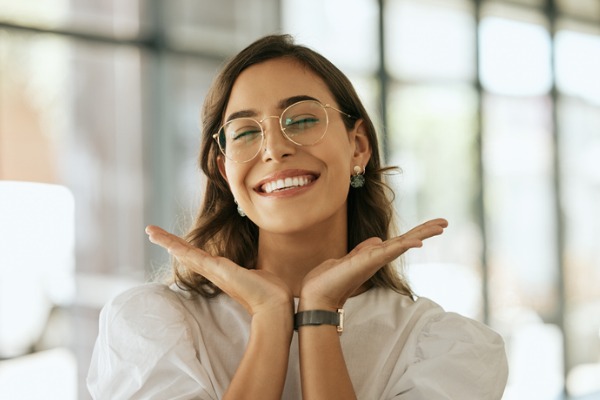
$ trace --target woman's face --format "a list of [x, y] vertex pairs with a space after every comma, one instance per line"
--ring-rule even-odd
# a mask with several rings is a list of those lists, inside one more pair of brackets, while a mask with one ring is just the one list
[[[370, 153], [370, 148], [360, 120], [351, 131], [346, 131], [340, 112], [327, 108], [329, 123], [325, 137], [315, 145], [299, 146], [286, 139], [281, 131], [278, 119], [274, 118], [265, 119], [262, 124], [265, 132], [263, 147], [254, 159], [245, 163], [237, 163], [220, 156], [219, 163], [221, 172], [228, 182], [235, 199], [251, 220], [262, 230], [277, 233], [293, 233], [332, 223], [346, 227], [346, 202], [351, 174], [355, 165], [366, 166]], [[259, 121], [270, 116], [280, 116], [283, 110], [298, 98], [304, 96], [313, 98], [324, 104], [339, 108], [328, 88], [319, 76], [293, 59], [279, 58], [251, 66], [242, 72], [235, 82], [225, 112], [226, 121], [234, 113], [242, 113]], [[274, 190], [278, 181], [285, 187]]]

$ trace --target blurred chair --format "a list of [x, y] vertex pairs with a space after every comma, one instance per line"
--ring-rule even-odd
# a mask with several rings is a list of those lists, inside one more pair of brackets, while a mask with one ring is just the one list
[[74, 398], [76, 387], [76, 364], [72, 353], [66, 348], [58, 348], [34, 353], [37, 343], [48, 334], [46, 327], [51, 326], [57, 329], [50, 316], [55, 314], [54, 310], [69, 306], [75, 298], [74, 225], [74, 200], [70, 191], [63, 186], [28, 182], [0, 181], [0, 360], [0, 398], [42, 398], [38, 397], [20, 397], [29, 394], [34, 395], [36, 388], [43, 391], [43, 398], [67, 399]]

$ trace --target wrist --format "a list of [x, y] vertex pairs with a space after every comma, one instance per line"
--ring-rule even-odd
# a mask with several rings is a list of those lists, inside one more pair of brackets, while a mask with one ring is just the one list
[[343, 303], [339, 304], [339, 303], [330, 299], [320, 296], [307, 293], [301, 292], [300, 296], [297, 311], [316, 310], [323, 310], [335, 312], [338, 309], [343, 307]]
[[293, 316], [290, 315], [289, 317], [280, 319], [257, 316], [253, 317], [250, 328], [250, 342], [255, 343], [262, 343], [268, 346], [272, 349], [276, 348], [289, 346], [293, 337], [294, 329]]
[[252, 326], [257, 328], [264, 327], [271, 330], [293, 331], [294, 321], [294, 307], [292, 302], [289, 306], [273, 307], [259, 311], [252, 315]]

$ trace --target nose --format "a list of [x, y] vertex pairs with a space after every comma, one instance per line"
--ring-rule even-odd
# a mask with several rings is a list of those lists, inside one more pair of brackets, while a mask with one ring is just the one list
[[261, 154], [263, 161], [273, 160], [278, 161], [294, 153], [297, 147], [289, 140], [285, 136], [281, 129], [278, 116], [270, 116], [262, 119], [263, 128], [265, 132], [265, 139], [263, 143], [263, 147]]

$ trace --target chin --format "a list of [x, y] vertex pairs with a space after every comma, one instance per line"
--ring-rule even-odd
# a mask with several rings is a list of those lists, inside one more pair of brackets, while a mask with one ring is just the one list
[[346, 208], [338, 212], [321, 208], [317, 206], [306, 211], [296, 208], [292, 211], [280, 212], [273, 210], [271, 212], [265, 213], [264, 218], [261, 218], [255, 222], [261, 230], [268, 232], [279, 234], [295, 234], [316, 229], [320, 229], [326, 224], [329, 228], [337, 225], [335, 221], [341, 218], [346, 218]]

